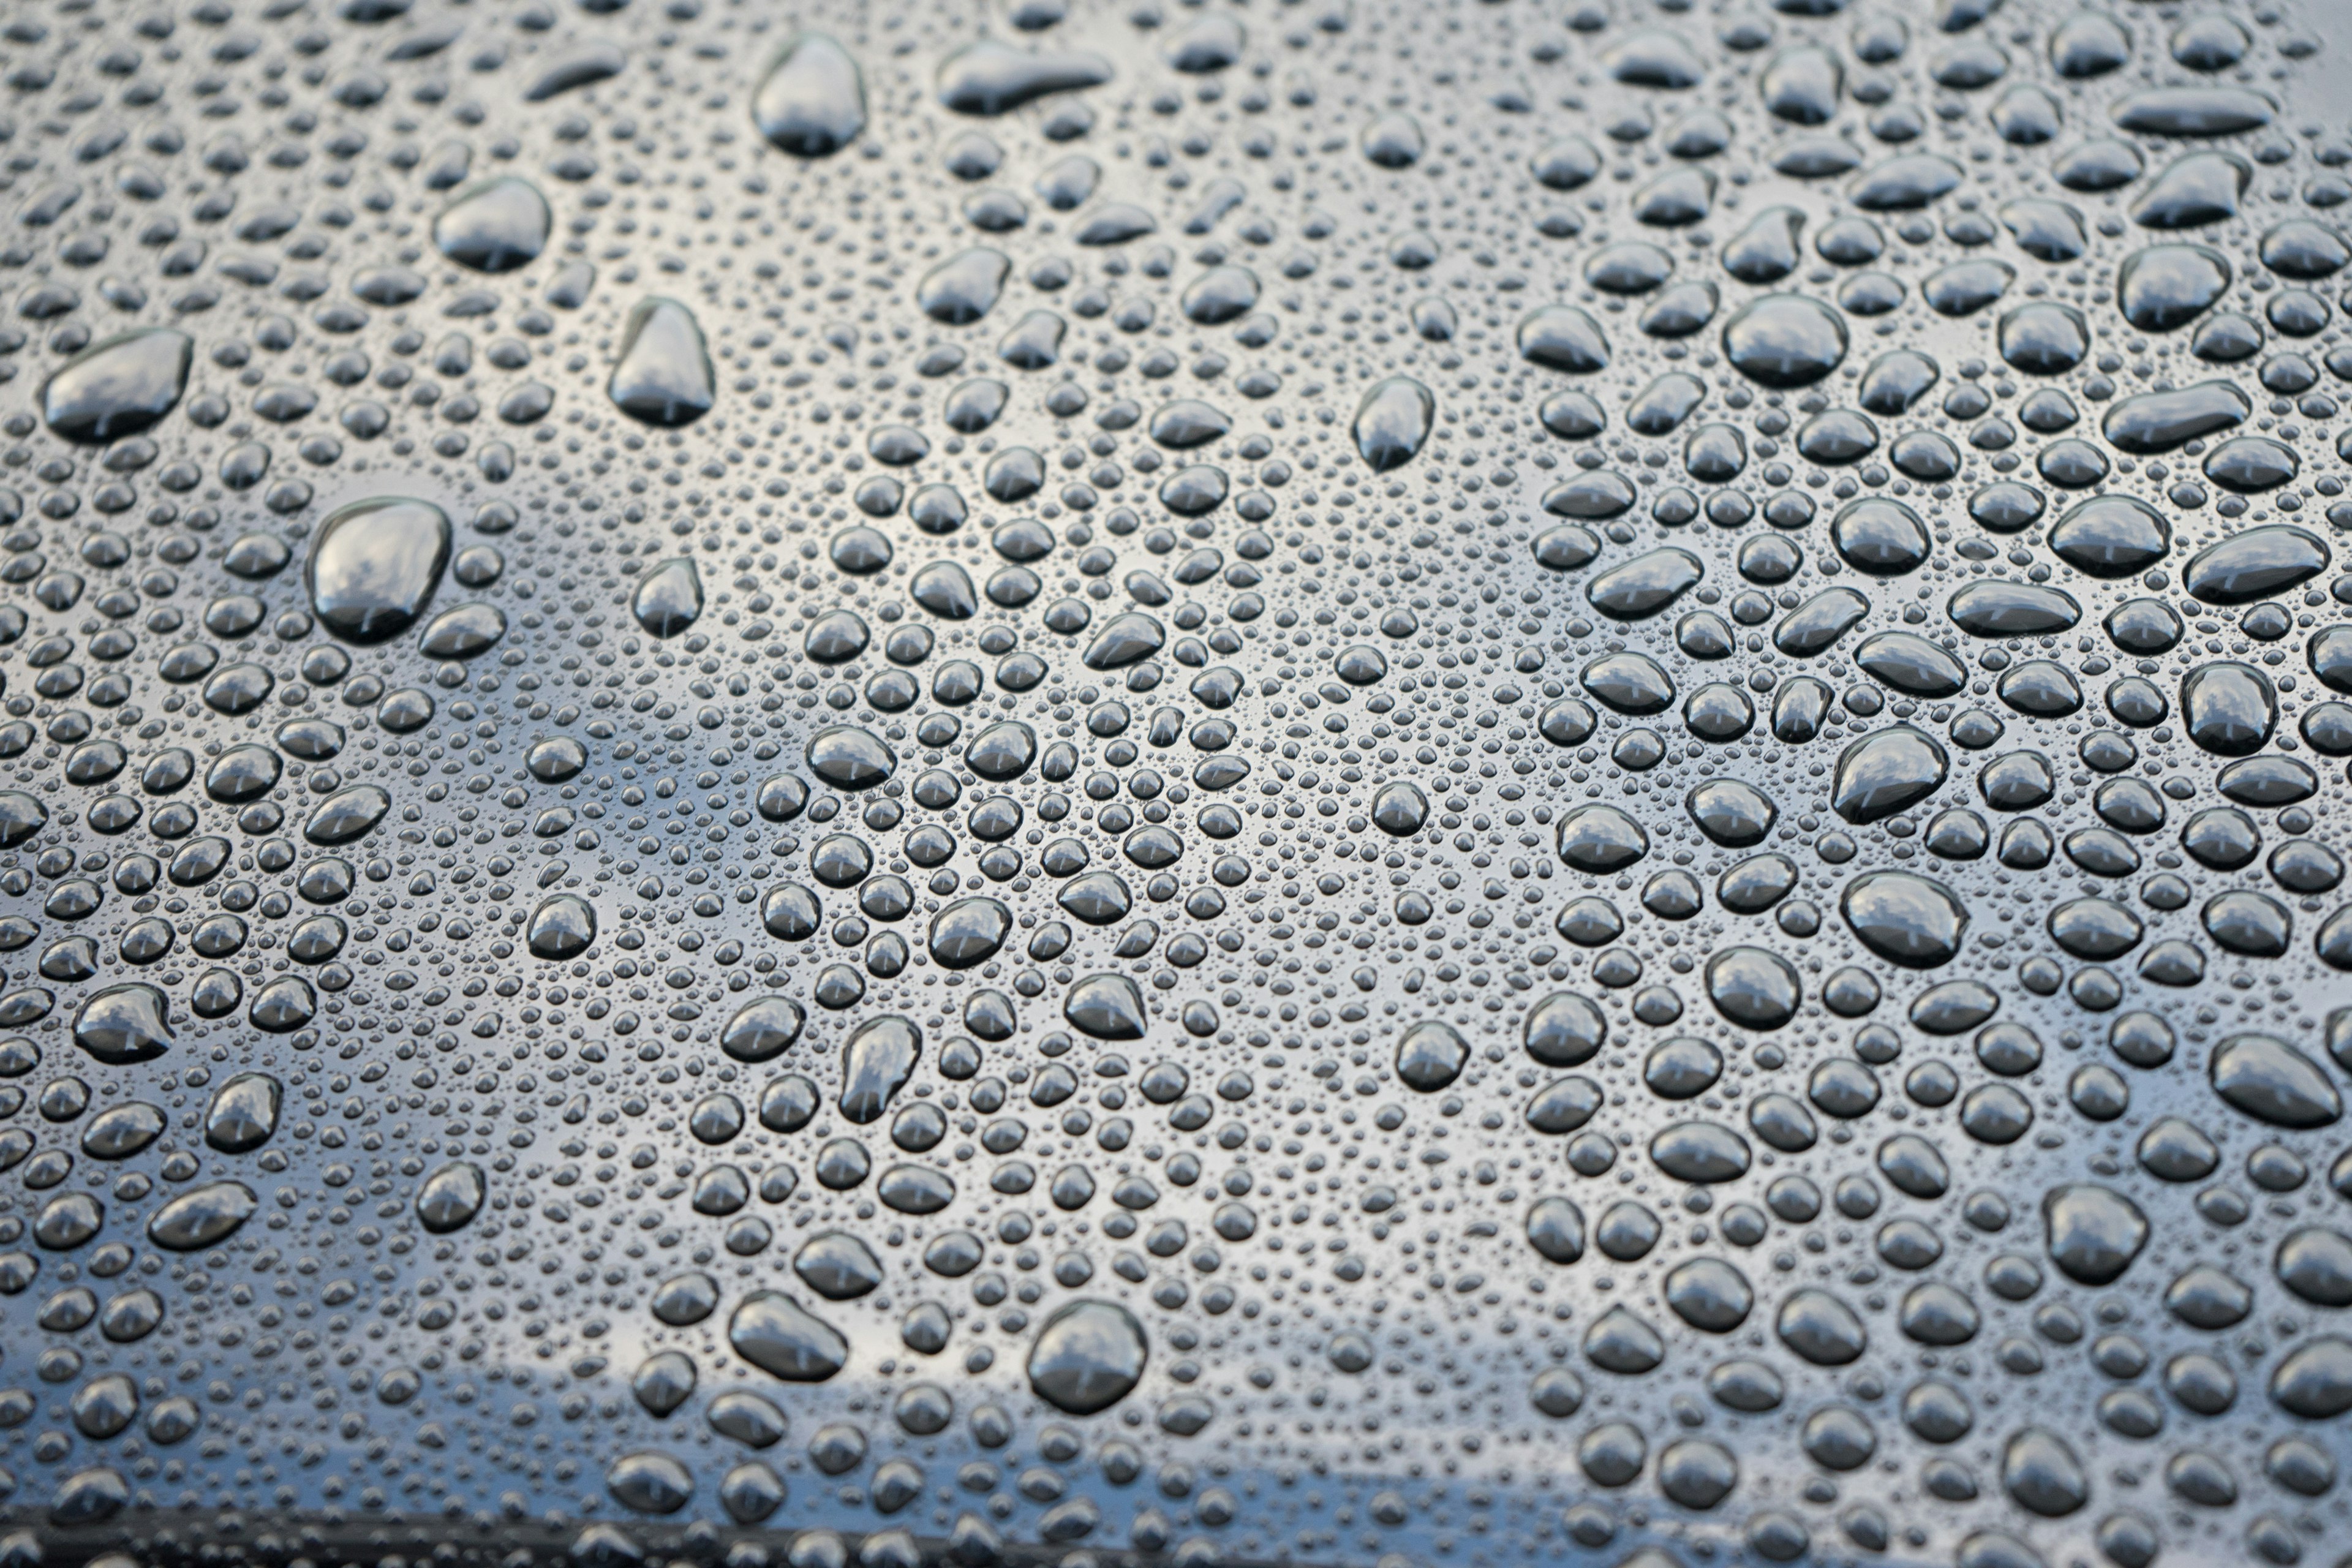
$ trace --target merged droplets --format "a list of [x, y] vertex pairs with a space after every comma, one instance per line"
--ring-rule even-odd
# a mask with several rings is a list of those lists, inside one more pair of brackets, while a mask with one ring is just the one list
[[960, 49], [941, 63], [937, 79], [940, 102], [957, 113], [980, 116], [1001, 116], [1042, 96], [1100, 85], [1112, 78], [1111, 65], [1098, 54], [1073, 51], [1027, 51], [1000, 41], [984, 39]]

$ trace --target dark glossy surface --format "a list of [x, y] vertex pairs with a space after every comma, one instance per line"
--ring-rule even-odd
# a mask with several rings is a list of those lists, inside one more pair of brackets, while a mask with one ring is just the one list
[[1086, 1563], [2334, 1563], [2352, 1539], [2352, 1168], [2341, 1118], [2352, 1057], [2352, 612], [2340, 326], [2352, 171], [2341, 16], [2040, 4], [1065, 5], [751, 7], [700, 0], [211, 0], [147, 12], [41, 4], [0, 19], [0, 1565], [131, 1562]]

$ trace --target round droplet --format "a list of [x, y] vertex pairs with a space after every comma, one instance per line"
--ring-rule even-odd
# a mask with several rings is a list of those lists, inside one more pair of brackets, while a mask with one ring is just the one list
[[2071, 1279], [2086, 1285], [2104, 1286], [2120, 1277], [2145, 1246], [2150, 1230], [2146, 1217], [2135, 1203], [2109, 1188], [2094, 1184], [2074, 1184], [2055, 1186], [2043, 1197], [2042, 1209], [2049, 1257]]
[[531, 955], [541, 960], [561, 961], [576, 957], [593, 944], [598, 929], [594, 907], [577, 894], [557, 894], [541, 900], [533, 910], [527, 926], [526, 945]]
[[1841, 896], [1840, 911], [1863, 943], [1879, 956], [1909, 968], [1936, 968], [1957, 958], [1970, 916], [1956, 891], [1941, 882], [1909, 872], [1870, 872], [1851, 880]]
[[1424, 1021], [1410, 1027], [1400, 1040], [1396, 1051], [1396, 1069], [1399, 1079], [1409, 1088], [1423, 1093], [1433, 1092], [1453, 1083], [1466, 1065], [1469, 1055], [1469, 1046], [1454, 1029], [1441, 1022]]
[[810, 1289], [831, 1301], [853, 1300], [869, 1293], [884, 1281], [883, 1266], [862, 1240], [844, 1231], [825, 1231], [809, 1239], [793, 1258], [793, 1269]]
[[1371, 820], [1385, 833], [1401, 837], [1415, 833], [1425, 824], [1429, 814], [1428, 799], [1417, 785], [1406, 781], [1398, 780], [1383, 784], [1374, 795]]
[[1782, 1303], [1776, 1315], [1775, 1331], [1781, 1342], [1801, 1357], [1819, 1366], [1845, 1365], [1859, 1358], [1867, 1345], [1867, 1334], [1859, 1318], [1844, 1303], [1825, 1290], [1808, 1288], [1792, 1292]]
[[1847, 351], [1847, 332], [1843, 322], [1835, 310], [1806, 296], [1769, 293], [1751, 301], [1725, 324], [1722, 336], [1726, 357], [1736, 370], [1760, 384], [1780, 390], [1811, 385], [1836, 369]]
[[1141, 1324], [1125, 1309], [1109, 1302], [1082, 1299], [1059, 1308], [1042, 1326], [1029, 1353], [1026, 1371], [1032, 1391], [1056, 1408], [1073, 1415], [1090, 1415], [1118, 1404], [1141, 1381], [1149, 1348]]
[[1794, 968], [1776, 954], [1752, 946], [1734, 946], [1718, 951], [1706, 964], [1706, 982], [1710, 1001], [1727, 1019], [1746, 1028], [1766, 1031], [1780, 1028], [1793, 1018], [1801, 998], [1801, 988]]

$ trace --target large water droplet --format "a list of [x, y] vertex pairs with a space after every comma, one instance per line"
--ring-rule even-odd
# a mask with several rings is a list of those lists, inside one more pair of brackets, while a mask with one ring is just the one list
[[984, 39], [961, 48], [940, 64], [938, 85], [940, 102], [955, 112], [982, 116], [1002, 115], [1046, 94], [1084, 89], [1108, 81], [1113, 74], [1110, 63], [1099, 55], [1076, 51], [1024, 51], [1000, 41]]
[[863, 1124], [877, 1121], [911, 1075], [922, 1046], [921, 1029], [905, 1017], [887, 1016], [867, 1021], [853, 1032], [843, 1047], [843, 1084], [839, 1106], [844, 1116], [853, 1123]]
[[677, 557], [656, 563], [643, 578], [631, 599], [631, 614], [647, 633], [661, 639], [677, 636], [690, 628], [700, 616], [705, 600], [699, 571], [692, 557]]
[[526, 929], [526, 946], [532, 956], [548, 961], [564, 961], [579, 956], [594, 942], [597, 931], [595, 907], [579, 895], [555, 894], [542, 900], [533, 910]]
[[260, 1205], [254, 1191], [240, 1182], [222, 1181], [194, 1188], [173, 1199], [157, 1211], [147, 1226], [148, 1239], [166, 1250], [184, 1252], [197, 1251], [215, 1245], [236, 1233]]
[[1058, 1308], [1041, 1327], [1028, 1356], [1026, 1371], [1032, 1391], [1055, 1407], [1073, 1415], [1091, 1415], [1118, 1404], [1140, 1382], [1148, 1355], [1148, 1343], [1141, 1325], [1124, 1308], [1101, 1300], [1081, 1300]]
[[2049, 1257], [2069, 1278], [2085, 1285], [2103, 1286], [2112, 1282], [2126, 1270], [2147, 1242], [2150, 1226], [2136, 1203], [2107, 1187], [2093, 1184], [2073, 1184], [2055, 1186], [2043, 1197], [2042, 1209]]
[[690, 425], [710, 411], [716, 401], [715, 375], [699, 323], [687, 307], [674, 300], [656, 297], [642, 300], [631, 312], [607, 391], [614, 404], [631, 417], [656, 426], [677, 427]]
[[246, 1073], [230, 1078], [214, 1093], [205, 1113], [205, 1139], [209, 1147], [231, 1154], [247, 1152], [267, 1143], [276, 1131], [283, 1089], [278, 1079], [268, 1074]]
[[78, 1010], [71, 1028], [75, 1044], [100, 1062], [110, 1066], [126, 1066], [155, 1058], [166, 1053], [174, 1043], [168, 1021], [168, 1001], [156, 986], [133, 983], [110, 986], [90, 996]]
[[1435, 416], [1435, 401], [1427, 388], [1411, 377], [1392, 376], [1375, 384], [1362, 398], [1352, 427], [1357, 448], [1363, 460], [1377, 472], [1400, 468], [1416, 457], [1428, 437]]
[[1840, 899], [1841, 913], [1864, 944], [1879, 956], [1909, 968], [1927, 969], [1939, 966], [1957, 958], [1970, 916], [1957, 893], [1941, 882], [1907, 872], [1868, 872], [1850, 881]]
[[1758, 384], [1775, 389], [1808, 386], [1828, 375], [1842, 363], [1847, 349], [1847, 331], [1837, 312], [1809, 297], [1787, 294], [1767, 294], [1747, 304], [1725, 325], [1722, 336], [1726, 357], [1734, 367]]
[[746, 1297], [730, 1319], [728, 1335], [731, 1349], [746, 1361], [782, 1381], [803, 1383], [822, 1382], [836, 1374], [846, 1363], [850, 1348], [845, 1338], [831, 1325], [809, 1313], [792, 1295], [761, 1289]]
[[187, 335], [168, 328], [146, 328], [105, 339], [76, 355], [51, 375], [41, 390], [42, 416], [50, 429], [64, 440], [94, 444], [133, 436], [159, 423], [177, 404], [184, 391], [192, 362], [193, 342]]
[[1854, 742], [1840, 756], [1832, 780], [1832, 807], [1848, 822], [1864, 826], [1901, 813], [1941, 787], [1949, 764], [1945, 748], [1927, 732], [1909, 725], [1895, 725]]
[[552, 226], [549, 203], [535, 185], [517, 176], [502, 176], [471, 184], [459, 192], [434, 221], [434, 241], [443, 255], [455, 263], [482, 273], [496, 274], [515, 270], [535, 260], [543, 252]]
[[1396, 1049], [1396, 1069], [1399, 1079], [1409, 1088], [1422, 1093], [1432, 1093], [1453, 1083], [1469, 1060], [1469, 1046], [1454, 1029], [1440, 1022], [1424, 1021], [1412, 1026], [1402, 1036]]
[[463, 1228], [475, 1217], [488, 1199], [487, 1181], [481, 1168], [469, 1162], [453, 1161], [436, 1168], [418, 1186], [415, 1205], [419, 1222], [431, 1234], [445, 1234]]
[[826, 157], [851, 143], [864, 129], [866, 113], [864, 82], [856, 62], [840, 44], [826, 35], [804, 32], [788, 40], [774, 55], [751, 100], [754, 121], [763, 138], [784, 152], [804, 158]]

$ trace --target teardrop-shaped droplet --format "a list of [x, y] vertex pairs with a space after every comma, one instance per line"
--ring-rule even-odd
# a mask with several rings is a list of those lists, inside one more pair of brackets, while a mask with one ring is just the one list
[[1925, 731], [1910, 725], [1895, 725], [1852, 743], [1840, 757], [1833, 774], [1831, 801], [1833, 809], [1849, 823], [1865, 826], [1899, 813], [1936, 791], [1948, 774], [1948, 759], [1943, 745]]
[[864, 83], [857, 63], [837, 41], [824, 34], [803, 33], [790, 39], [776, 52], [753, 98], [753, 119], [762, 137], [779, 149], [803, 158], [824, 158], [852, 142], [864, 129], [866, 114]]
[[941, 63], [937, 81], [940, 102], [957, 113], [992, 117], [1005, 113], [1046, 94], [1093, 87], [1111, 79], [1112, 65], [1098, 54], [1078, 51], [1026, 51], [995, 39], [982, 39], [957, 51]]
[[883, 1266], [863, 1240], [848, 1233], [832, 1229], [811, 1237], [794, 1257], [793, 1268], [804, 1283], [829, 1300], [846, 1300], [867, 1295], [883, 1281]]
[[608, 384], [608, 395], [625, 414], [646, 424], [665, 427], [688, 426], [709, 412], [716, 401], [715, 375], [699, 323], [684, 304], [655, 296], [642, 301], [632, 310], [625, 332], [620, 354]]
[[1435, 401], [1427, 388], [1411, 377], [1392, 376], [1375, 384], [1364, 396], [1354, 421], [1353, 435], [1360, 455], [1376, 471], [1389, 471], [1410, 462], [1419, 453], [1429, 436], [1435, 416]]
[[922, 1047], [922, 1029], [905, 1017], [890, 1015], [868, 1020], [853, 1032], [843, 1047], [843, 1077], [839, 1105], [843, 1115], [854, 1124], [869, 1124], [883, 1116], [893, 1098], [912, 1075]]
[[641, 581], [631, 601], [632, 615], [647, 633], [661, 639], [675, 637], [689, 628], [701, 615], [704, 604], [703, 587], [698, 566], [691, 557], [677, 557], [659, 563]]
[[594, 906], [576, 894], [563, 893], [545, 898], [533, 910], [527, 926], [527, 950], [536, 958], [551, 961], [571, 959], [584, 952], [596, 939], [597, 922]]
[[205, 1110], [204, 1127], [206, 1144], [216, 1150], [232, 1154], [247, 1152], [266, 1143], [277, 1129], [283, 1088], [276, 1078], [262, 1073], [245, 1073], [229, 1079], [215, 1090]]
[[1110, 973], [1084, 975], [1073, 984], [1064, 1001], [1064, 1016], [1069, 1024], [1094, 1039], [1129, 1041], [1144, 1038], [1148, 1021], [1140, 990], [1129, 977]]

